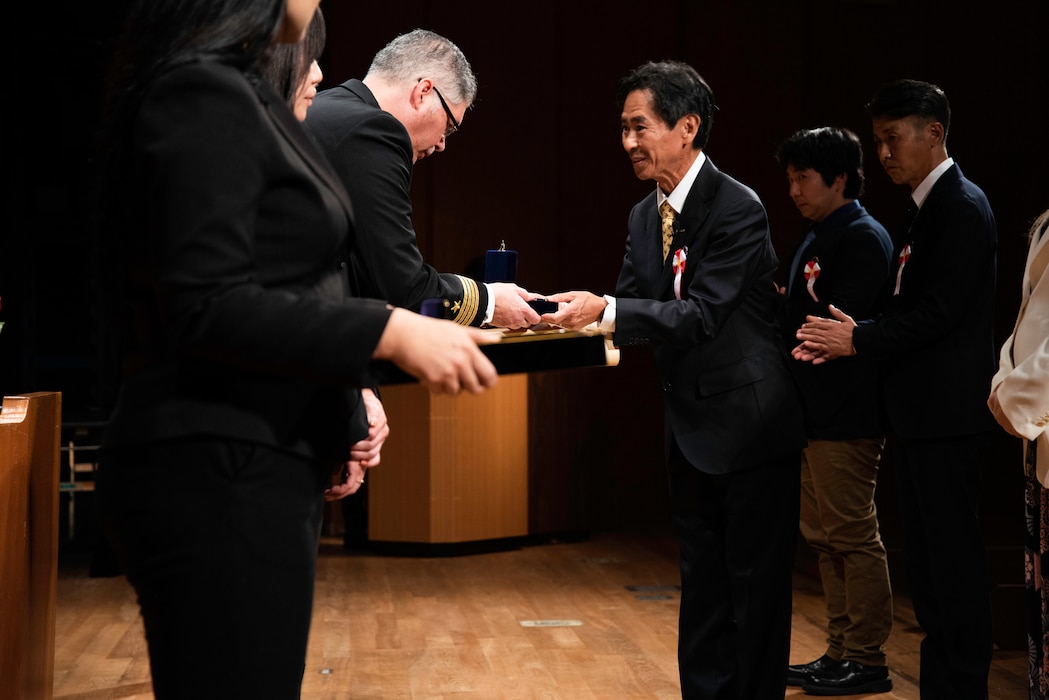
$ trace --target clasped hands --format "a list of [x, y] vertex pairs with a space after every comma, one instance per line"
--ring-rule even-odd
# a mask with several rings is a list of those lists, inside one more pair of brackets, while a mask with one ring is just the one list
[[350, 452], [350, 460], [343, 465], [338, 473], [338, 482], [324, 491], [325, 501], [335, 501], [355, 493], [364, 485], [366, 470], [377, 465], [381, 462], [381, 449], [390, 432], [388, 421], [381, 401], [371, 388], [363, 388], [361, 394], [368, 420], [369, 428], [368, 436], [353, 445]]
[[853, 330], [857, 325], [853, 318], [832, 304], [828, 306], [832, 318], [808, 315], [806, 321], [796, 332], [796, 337], [800, 342], [791, 352], [792, 356], [799, 361], [807, 361], [817, 365], [837, 358], [857, 354], [853, 345]]

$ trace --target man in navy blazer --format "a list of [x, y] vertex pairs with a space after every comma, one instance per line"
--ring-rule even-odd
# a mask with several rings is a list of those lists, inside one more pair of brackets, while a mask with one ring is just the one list
[[728, 698], [763, 700], [784, 695], [789, 651], [792, 567], [798, 521], [800, 452], [805, 443], [800, 400], [788, 369], [789, 360], [775, 318], [779, 298], [773, 278], [778, 266], [763, 205], [752, 190], [717, 169], [704, 152], [712, 121], [715, 100], [707, 83], [687, 64], [673, 61], [641, 65], [618, 84], [623, 144], [638, 178], [657, 181], [657, 188], [630, 211], [624, 260], [614, 295], [599, 296], [578, 290], [549, 296], [565, 305], [542, 320], [576, 330], [595, 322], [612, 333], [615, 345], [651, 344], [665, 398], [666, 446], [673, 514], [678, 529], [682, 583], [678, 652], [682, 696], [687, 699]]
[[995, 421], [986, 404], [986, 388], [997, 366], [993, 334], [997, 236], [995, 219], [984, 192], [965, 177], [945, 148], [951, 113], [945, 93], [934, 84], [902, 79], [883, 86], [867, 106], [879, 159], [893, 182], [911, 188], [911, 221], [898, 238], [892, 295], [885, 311], [874, 320], [858, 323], [843, 309], [831, 308], [832, 319], [811, 316], [798, 332], [794, 356], [802, 361], [822, 362], [853, 354], [881, 359], [886, 414], [896, 442], [895, 459], [909, 588], [917, 620], [926, 634], [921, 647], [922, 698], [985, 699], [992, 649], [989, 577], [981, 524], [978, 516], [981, 473]]
[[[387, 300], [393, 305], [420, 312], [424, 300], [447, 299], [449, 319], [460, 325], [523, 328], [539, 323], [539, 316], [526, 302], [536, 296], [511, 283], [480, 284], [466, 275], [439, 271], [424, 261], [417, 242], [412, 219], [411, 181], [415, 162], [445, 150], [448, 137], [458, 130], [477, 93], [477, 80], [463, 52], [447, 38], [419, 28], [395, 38], [376, 54], [363, 80], [352, 79], [317, 94], [304, 122], [331, 162], [354, 205], [356, 240], [348, 259], [350, 283], [353, 295]], [[346, 528], [344, 543], [352, 549], [367, 544], [366, 485], [357, 498], [342, 500]]]
[[318, 94], [304, 122], [328, 156], [353, 202], [358, 239], [350, 257], [350, 282], [356, 295], [387, 300], [394, 305], [419, 312], [423, 301], [434, 297], [449, 300], [451, 320], [466, 327], [486, 324], [521, 329], [539, 323], [539, 316], [526, 302], [536, 296], [511, 283], [480, 284], [465, 275], [440, 272], [425, 262], [418, 247], [412, 221], [411, 182], [414, 163], [445, 149], [448, 137], [458, 130], [477, 93], [477, 82], [471, 66], [459, 48], [447, 38], [421, 28], [396, 37], [377, 53], [363, 80], [352, 79]]
[[[881, 538], [875, 496], [880, 462], [885, 440], [878, 399], [879, 378], [874, 358], [853, 357], [829, 364], [790, 363], [803, 400], [809, 444], [802, 453], [800, 532], [817, 556], [827, 609], [827, 651], [814, 661], [789, 666], [787, 682], [821, 694], [885, 693], [892, 688], [884, 647], [893, 626], [892, 598], [886, 550]], [[878, 312], [889, 290], [893, 245], [887, 230], [865, 210], [858, 198], [864, 190], [863, 148], [855, 132], [834, 126], [796, 131], [777, 148], [776, 161], [786, 172], [790, 197], [811, 226], [794, 255], [787, 278], [781, 326], [790, 348], [797, 344], [793, 337], [808, 315], [827, 315], [829, 303], [872, 317]], [[825, 679], [820, 687], [813, 684], [814, 676]]]

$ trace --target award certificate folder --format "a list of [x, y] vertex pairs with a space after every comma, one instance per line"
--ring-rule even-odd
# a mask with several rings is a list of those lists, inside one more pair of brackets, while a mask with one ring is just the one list
[[[612, 345], [610, 336], [590, 326], [577, 331], [541, 325], [525, 330], [511, 330], [499, 328], [486, 329], [484, 332], [499, 336], [498, 342], [480, 345], [480, 349], [491, 361], [500, 375], [590, 367], [617, 366], [619, 359], [619, 350]], [[415, 382], [415, 378], [388, 362], [378, 362], [373, 365], [382, 385]]]

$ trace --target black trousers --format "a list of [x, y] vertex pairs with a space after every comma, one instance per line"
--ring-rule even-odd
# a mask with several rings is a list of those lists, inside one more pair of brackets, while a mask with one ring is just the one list
[[792, 573], [799, 523], [800, 497], [800, 451], [748, 470], [718, 475], [704, 474], [687, 462], [675, 444], [671, 449], [669, 464], [670, 490], [679, 539], [682, 588], [679, 621], [678, 663], [683, 700], [782, 700], [786, 689], [786, 669], [789, 661], [792, 602]]
[[920, 682], [922, 700], [985, 700], [993, 645], [988, 563], [979, 514], [982, 469], [988, 450], [990, 436], [983, 434], [958, 438], [930, 440], [897, 439], [895, 452], [898, 495], [903, 528], [908, 586], [916, 617], [926, 636], [921, 643]]
[[103, 523], [124, 571], [137, 594], [145, 628], [155, 696], [158, 700], [189, 698], [299, 698], [307, 648], [324, 489], [332, 471], [298, 457], [262, 446], [209, 437], [109, 451], [102, 455], [98, 483]]

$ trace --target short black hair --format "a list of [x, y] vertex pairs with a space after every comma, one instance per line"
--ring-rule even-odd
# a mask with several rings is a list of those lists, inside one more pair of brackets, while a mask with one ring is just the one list
[[640, 90], [650, 91], [654, 111], [669, 127], [673, 127], [681, 118], [689, 114], [697, 114], [701, 121], [699, 129], [693, 143], [694, 148], [706, 147], [713, 121], [713, 113], [716, 108], [713, 92], [705, 80], [689, 65], [683, 62], [670, 60], [658, 62], [648, 62], [635, 69], [620, 80], [616, 92], [617, 107], [621, 113], [628, 94]]
[[838, 175], [845, 174], [847, 179], [842, 195], [848, 199], [855, 199], [863, 193], [864, 183], [862, 146], [857, 135], [848, 128], [826, 127], [798, 130], [784, 141], [777, 149], [775, 157], [779, 166], [784, 169], [788, 166], [798, 169], [811, 169], [817, 171], [826, 185], [830, 186]]
[[882, 85], [865, 107], [867, 114], [872, 118], [902, 119], [909, 117], [916, 117], [924, 123], [935, 122], [942, 123], [944, 130], [944, 141], [949, 131], [951, 113], [948, 99], [941, 88], [931, 83], [909, 79], [900, 79]]

